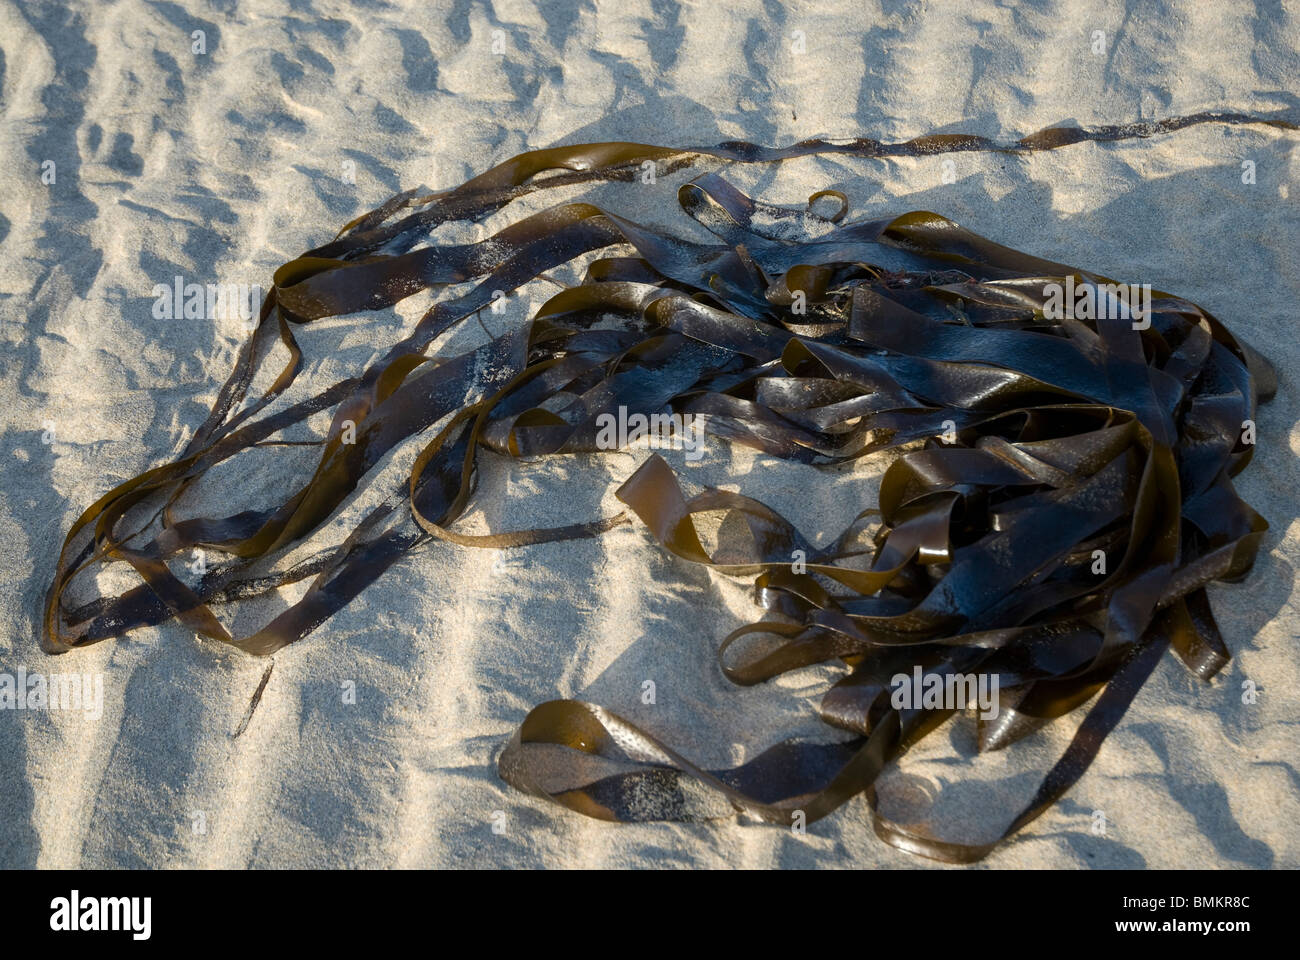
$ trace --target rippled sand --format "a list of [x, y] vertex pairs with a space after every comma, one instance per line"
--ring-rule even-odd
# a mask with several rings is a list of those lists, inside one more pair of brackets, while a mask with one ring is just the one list
[[[0, 671], [86, 671], [104, 676], [103, 715], [0, 710], [0, 866], [926, 866], [874, 839], [861, 800], [798, 835], [758, 824], [607, 826], [518, 795], [498, 780], [494, 758], [528, 708], [568, 695], [605, 703], [709, 766], [729, 765], [791, 735], [829, 736], [813, 710], [834, 669], [825, 667], [744, 691], [727, 685], [713, 664], [718, 637], [752, 616], [746, 587], [668, 558], [634, 525], [592, 542], [544, 545], [506, 558], [437, 545], [411, 556], [308, 640], [281, 652], [248, 728], [234, 738], [268, 663], [219, 650], [172, 625], [52, 660], [37, 649], [38, 609], [66, 525], [111, 485], [177, 453], [206, 413], [242, 335], [237, 322], [155, 318], [153, 287], [179, 276], [194, 282], [269, 284], [271, 270], [402, 188], [448, 186], [525, 149], [605, 138], [702, 145], [737, 138], [778, 145], [815, 135], [900, 139], [943, 130], [1013, 138], [1065, 120], [1094, 125], [1223, 109], [1299, 115], [1300, 21], [1277, 6], [1063, 4], [781, 3], [481, 3], [179, 2], [0, 2], [0, 332]], [[1204, 305], [1275, 360], [1280, 396], [1259, 415], [1259, 453], [1238, 488], [1273, 524], [1249, 581], [1211, 590], [1234, 661], [1209, 687], [1168, 658], [1077, 788], [988, 866], [1300, 867], [1300, 752], [1295, 568], [1300, 559], [1296, 305], [1299, 301], [1296, 134], [1268, 128], [1204, 126], [1152, 139], [1080, 145], [1028, 157], [975, 154], [869, 163], [821, 159], [737, 172], [737, 183], [778, 202], [800, 203], [816, 188], [843, 189], [858, 215], [928, 208], [1024, 250], [1178, 292]], [[1067, 720], [1049, 734], [969, 766], [974, 735], [963, 725], [912, 753], [881, 789], [903, 804], [945, 791], [936, 811], [949, 837], [982, 839], [1016, 812], [1071, 731]], [[613, 512], [612, 491], [642, 454], [514, 467], [484, 463], [483, 495], [515, 499], [470, 518], [481, 531], [573, 521]], [[835, 532], [874, 497], [870, 468], [833, 476], [721, 446], [686, 474], [695, 482], [730, 483], [780, 509], [812, 536]], [[304, 334], [310, 383], [324, 386], [367, 362], [421, 308], [418, 301], [391, 313], [330, 322]], [[678, 222], [669, 180], [582, 192], [652, 222]], [[275, 494], [278, 473], [230, 478], [241, 498]], [[483, 336], [472, 323], [451, 338], [459, 349]], [[488, 324], [520, 322], [522, 302]], [[640, 702], [645, 679], [656, 681], [656, 704]], [[1107, 835], [1093, 834], [1093, 811], [1105, 811]], [[1258, 685], [1258, 702], [1242, 704], [1244, 681]]]

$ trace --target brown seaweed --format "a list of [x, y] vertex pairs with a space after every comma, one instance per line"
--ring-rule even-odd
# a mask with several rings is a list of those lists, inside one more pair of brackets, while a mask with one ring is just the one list
[[[765, 205], [710, 171], [680, 187], [680, 207], [718, 239], [703, 244], [650, 229], [588, 203], [563, 203], [507, 226], [484, 243], [416, 246], [440, 223], [481, 220], [528, 192], [599, 180], [632, 179], [648, 160], [662, 173], [705, 162], [772, 162], [821, 152], [880, 158], [968, 150], [1026, 151], [1165, 133], [1199, 122], [1292, 124], [1222, 113], [1100, 130], [1055, 127], [1008, 145], [954, 133], [900, 143], [808, 141], [778, 150], [737, 142], [693, 151], [620, 142], [559, 147], [522, 154], [447, 192], [398, 195], [279, 270], [233, 372], [180, 457], [117, 486], [85, 511], [69, 529], [46, 602], [43, 648], [55, 654], [176, 618], [199, 635], [263, 656], [308, 635], [414, 547], [434, 540], [500, 549], [595, 535], [630, 519], [625, 513], [558, 528], [471, 535], [453, 529], [472, 501], [480, 451], [518, 458], [598, 451], [597, 418], [614, 411], [699, 416], [709, 434], [804, 464], [843, 464], [888, 448], [903, 448], [885, 472], [878, 502], [829, 545], [818, 547], [762, 502], [711, 488], [688, 497], [664, 459], [649, 456], [617, 495], [666, 551], [729, 575], [754, 576], [762, 618], [724, 638], [717, 658], [731, 681], [749, 685], [810, 664], [839, 660], [849, 672], [823, 698], [822, 719], [856, 735], [848, 743], [782, 743], [734, 770], [706, 771], [596, 704], [553, 700], [530, 712], [500, 759], [508, 781], [585, 814], [611, 820], [692, 819], [742, 812], [771, 822], [814, 821], [861, 792], [871, 805], [877, 834], [907, 851], [959, 863], [981, 858], [997, 845], [953, 843], [878, 815], [872, 783], [900, 752], [954, 716], [955, 709], [895, 708], [889, 682], [898, 672], [980, 672], [1000, 678], [998, 720], [980, 725], [980, 749], [997, 749], [1090, 702], [1071, 744], [1000, 840], [1032, 821], [1081, 776], [1167, 648], [1207, 681], [1230, 657], [1210, 610], [1205, 584], [1246, 576], [1267, 524], [1236, 495], [1231, 480], [1252, 459], [1255, 406], [1275, 389], [1267, 363], [1199, 305], [1156, 290], [1142, 322], [1128, 306], [1063, 318], [1048, 309], [1048, 288], [1069, 285], [1101, 303], [1113, 280], [1001, 246], [929, 211], [848, 223], [845, 195], [821, 190], [803, 210]], [[271, 413], [304, 366], [293, 328], [318, 318], [381, 309], [419, 291], [472, 282], [470, 291], [438, 300], [408, 334], [356, 377]], [[334, 411], [312, 475], [274, 508], [179, 520], [176, 502], [215, 465], [269, 442], [315, 413]], [[582, 282], [553, 295], [528, 322], [458, 356], [432, 359], [426, 350], [451, 327], [548, 270], [595, 253]], [[319, 529], [390, 449], [429, 432], [405, 485], [372, 510], [341, 544], [279, 571], [274, 561]], [[234, 637], [213, 610], [310, 579], [306, 594], [253, 634]], [[64, 592], [82, 571], [125, 561], [143, 581], [132, 589], [69, 609]], [[247, 393], [278, 338], [291, 358], [260, 398]], [[194, 547], [225, 555], [225, 562], [188, 579], [172, 569]], [[724, 513], [717, 546], [706, 549], [695, 518]], [[801, 242], [771, 224], [819, 229]], [[814, 212], [827, 196], [841, 205], [832, 216]], [[153, 518], [139, 527], [126, 521], [139, 507]]]

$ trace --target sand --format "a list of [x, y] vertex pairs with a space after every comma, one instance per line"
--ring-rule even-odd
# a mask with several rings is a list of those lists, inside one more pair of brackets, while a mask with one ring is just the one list
[[[637, 525], [589, 542], [544, 545], [508, 556], [436, 545], [412, 555], [306, 641], [278, 653], [258, 707], [236, 738], [269, 662], [217, 648], [174, 624], [54, 659], [38, 650], [39, 608], [67, 524], [111, 485], [177, 454], [202, 420], [243, 336], [237, 322], [155, 318], [153, 285], [186, 281], [269, 284], [270, 271], [402, 188], [444, 188], [528, 148], [609, 138], [701, 145], [737, 138], [778, 145], [815, 135], [900, 139], [943, 130], [1011, 139], [1055, 123], [1115, 123], [1223, 109], [1299, 113], [1300, 19], [1281, 5], [1043, 3], [673, 3], [177, 2], [0, 2], [0, 170], [0, 417], [0, 672], [82, 672], [103, 677], [101, 712], [0, 709], [0, 867], [229, 867], [877, 867], [930, 867], [876, 840], [860, 798], [801, 835], [746, 823], [607, 825], [518, 794], [498, 779], [495, 758], [530, 706], [568, 695], [603, 703], [710, 767], [732, 764], [792, 735], [831, 737], [814, 710], [835, 669], [826, 666], [743, 691], [726, 683], [713, 661], [718, 638], [754, 615], [745, 585], [668, 558]], [[815, 160], [736, 173], [738, 185], [792, 205], [822, 187], [844, 190], [857, 217], [929, 208], [1017, 248], [1175, 291], [1204, 305], [1275, 360], [1282, 385], [1258, 419], [1259, 451], [1238, 489], [1272, 524], [1250, 580], [1211, 591], [1234, 661], [1210, 686], [1197, 682], [1172, 657], [1162, 664], [1083, 781], [986, 867], [1300, 867], [1300, 752], [1295, 568], [1300, 561], [1296, 304], [1299, 299], [1296, 134], [1263, 127], [1201, 126], [1175, 134], [1015, 158], [993, 153], [878, 162]], [[983, 839], [1018, 810], [1073, 729], [1068, 719], [1045, 735], [975, 762], [968, 724], [927, 740], [881, 786], [890, 803], [915, 805], [939, 794], [938, 819], [952, 839]], [[485, 461], [481, 488], [490, 506], [468, 518], [467, 529], [490, 530], [582, 520], [617, 509], [612, 492], [645, 452], [519, 466]], [[827, 475], [714, 443], [687, 480], [731, 485], [776, 507], [812, 536], [829, 536], [874, 498], [874, 466]], [[421, 306], [410, 302], [395, 312], [328, 322], [306, 336], [311, 382], [323, 386], [369, 360]], [[669, 180], [576, 192], [648, 219], [679, 223]], [[271, 470], [230, 479], [241, 499], [276, 492]], [[468, 325], [450, 338], [461, 349], [484, 336]], [[519, 214], [512, 210], [463, 235], [480, 236]], [[521, 321], [520, 299], [489, 326]], [[359, 497], [336, 518], [343, 525], [365, 506]], [[655, 704], [642, 703], [643, 681], [655, 681]], [[410, 450], [387, 465], [398, 476]]]

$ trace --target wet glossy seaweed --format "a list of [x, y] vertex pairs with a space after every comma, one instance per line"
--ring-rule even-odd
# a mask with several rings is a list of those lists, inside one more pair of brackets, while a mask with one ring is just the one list
[[[603, 707], [555, 700], [530, 712], [499, 761], [507, 781], [585, 814], [610, 820], [697, 819], [741, 812], [777, 823], [819, 819], [862, 792], [881, 838], [912, 852], [958, 863], [978, 859], [1035, 818], [1078, 779], [1168, 647], [1207, 681], [1230, 657], [1204, 592], [1207, 583], [1246, 575], [1267, 524], [1236, 495], [1230, 479], [1250, 462], [1255, 405], [1274, 390], [1268, 364], [1200, 306], [1156, 290], [1145, 330], [1127, 316], [1055, 320], [1045, 313], [1046, 284], [1101, 285], [1109, 279], [1003, 247], [928, 211], [847, 223], [844, 194], [822, 190], [802, 209], [774, 207], [748, 197], [714, 171], [680, 187], [680, 207], [718, 239], [702, 244], [649, 229], [588, 203], [565, 203], [515, 222], [484, 243], [416, 246], [439, 223], [483, 219], [526, 193], [566, 184], [633, 177], [651, 160], [660, 174], [704, 162], [772, 162], [820, 152], [880, 158], [975, 149], [1018, 152], [1170, 132], [1195, 123], [1290, 123], [1223, 113], [1094, 131], [1055, 127], [1008, 145], [957, 134], [898, 143], [809, 141], [779, 150], [736, 142], [701, 151], [609, 142], [527, 152], [441, 194], [400, 194], [277, 271], [257, 328], [182, 456], [117, 486], [85, 511], [70, 528], [47, 599], [43, 648], [55, 654], [176, 618], [200, 635], [263, 656], [305, 637], [415, 546], [435, 540], [497, 549], [595, 535], [636, 516], [649, 536], [682, 560], [753, 578], [763, 617], [725, 637], [717, 656], [727, 678], [749, 685], [810, 664], [840, 660], [848, 672], [823, 698], [824, 721], [857, 735], [846, 743], [783, 743], [735, 770], [705, 771]], [[687, 496], [664, 459], [652, 454], [617, 491], [628, 512], [566, 527], [471, 536], [452, 529], [472, 501], [479, 450], [520, 458], [596, 451], [596, 417], [618, 410], [698, 415], [712, 435], [806, 464], [842, 464], [887, 448], [903, 448], [884, 474], [879, 500], [828, 546], [816, 546], [762, 502], [712, 488]], [[962, 845], [878, 814], [872, 784], [901, 751], [951, 718], [953, 711], [894, 709], [889, 678], [918, 665], [929, 674], [979, 671], [1000, 677], [1000, 715], [979, 728], [980, 749], [998, 749], [1089, 702], [1073, 740], [1026, 807], [992, 841]], [[384, 308], [423, 289], [478, 280], [469, 292], [437, 301], [410, 333], [358, 376], [274, 413], [267, 411], [304, 366], [293, 328], [318, 318]], [[312, 476], [274, 508], [178, 520], [176, 501], [211, 468], [329, 409], [334, 415]], [[546, 271], [599, 250], [582, 283], [556, 293], [527, 323], [459, 356], [431, 359], [425, 351], [446, 330]], [[342, 545], [278, 571], [273, 562], [320, 527], [397, 443], [432, 431], [405, 484], [365, 517]], [[308, 579], [307, 593], [253, 634], [235, 638], [213, 610]], [[111, 561], [131, 564], [142, 584], [68, 609], [64, 591], [77, 575]], [[271, 387], [254, 401], [247, 392], [278, 338], [291, 356]], [[175, 572], [195, 547], [227, 558], [197, 578]], [[716, 545], [707, 549], [696, 519], [723, 513]], [[124, 530], [136, 508], [154, 509], [152, 523]]]

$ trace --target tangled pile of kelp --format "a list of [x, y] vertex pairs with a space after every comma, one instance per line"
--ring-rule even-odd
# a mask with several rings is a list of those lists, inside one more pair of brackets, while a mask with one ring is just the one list
[[[824, 697], [823, 719], [858, 736], [844, 743], [785, 742], [732, 771], [704, 771], [615, 715], [585, 702], [551, 701], [530, 712], [500, 762], [508, 781], [589, 815], [613, 820], [690, 819], [740, 811], [778, 823], [818, 819], [861, 792], [876, 810], [873, 781], [899, 752], [949, 719], [955, 710], [894, 708], [888, 684], [896, 673], [997, 675], [1001, 709], [979, 732], [982, 749], [995, 749], [1092, 700], [1071, 744], [1003, 838], [1032, 821], [1082, 774], [1168, 646], [1201, 678], [1210, 678], [1229, 658], [1208, 606], [1205, 584], [1246, 574], [1267, 524], [1236, 495], [1230, 479], [1251, 460], [1256, 402], [1273, 391], [1268, 365], [1200, 306], [1157, 290], [1142, 316], [1108, 293], [1110, 280], [1000, 246], [930, 212], [846, 223], [844, 195], [826, 190], [797, 210], [754, 201], [713, 171], [679, 188], [680, 207], [718, 239], [706, 244], [671, 236], [585, 203], [565, 203], [524, 218], [481, 243], [417, 246], [439, 223], [480, 220], [527, 193], [562, 185], [667, 172], [704, 161], [769, 162], [816, 152], [878, 157], [991, 147], [979, 139], [944, 135], [893, 145], [811, 141], [777, 151], [734, 142], [712, 150], [676, 150], [620, 142], [561, 147], [522, 154], [445, 193], [400, 194], [281, 269], [231, 376], [180, 458], [119, 485], [82, 514], [68, 534], [46, 605], [45, 649], [56, 653], [176, 618], [201, 635], [262, 655], [305, 637], [416, 545], [436, 539], [496, 549], [599, 534], [625, 515], [568, 527], [474, 536], [450, 529], [471, 502], [480, 447], [514, 458], [594, 451], [602, 413], [693, 415], [712, 435], [806, 464], [834, 464], [908, 444], [885, 472], [878, 501], [830, 546], [817, 547], [761, 502], [714, 488], [687, 498], [664, 459], [650, 455], [617, 494], [667, 551], [728, 574], [755, 575], [763, 619], [726, 637], [718, 657], [728, 678], [749, 685], [813, 663], [841, 660], [849, 671]], [[360, 374], [305, 400], [273, 410], [304, 364], [293, 327], [319, 318], [384, 308], [427, 287], [473, 286], [436, 302], [403, 339]], [[216, 464], [266, 444], [317, 412], [335, 411], [313, 474], [277, 507], [179, 519], [177, 501]], [[549, 269], [586, 257], [584, 281], [553, 295], [529, 321], [460, 356], [431, 359], [425, 351], [447, 329]], [[405, 485], [371, 511], [342, 544], [277, 571], [273, 562], [317, 530], [397, 443], [430, 432]], [[213, 610], [309, 578], [307, 592], [253, 635], [233, 638]], [[142, 584], [69, 610], [64, 590], [78, 573], [115, 560], [132, 565]], [[874, 814], [877, 833], [894, 845], [941, 860], [972, 861], [995, 847], [947, 842]], [[1059, 129], [999, 149], [1043, 149], [1116, 134]], [[279, 338], [291, 359], [260, 398], [247, 394]], [[1092, 308], [1074, 314], [1046, 308], [1055, 285], [1084, 292]], [[226, 558], [198, 575], [180, 562], [197, 547]], [[723, 517], [711, 550], [696, 523], [706, 514]]]

